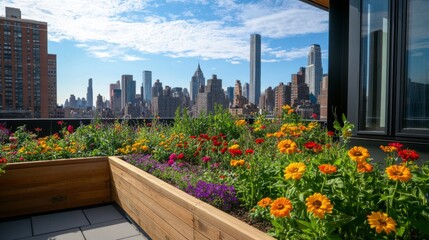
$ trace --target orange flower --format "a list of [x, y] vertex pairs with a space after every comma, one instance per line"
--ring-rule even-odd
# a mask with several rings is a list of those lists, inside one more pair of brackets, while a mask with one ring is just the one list
[[239, 160], [232, 160], [230, 161], [230, 165], [234, 167], [239, 166], [240, 166], [244, 165], [245, 161], [246, 160], [241, 159]]
[[387, 167], [385, 171], [387, 173], [389, 180], [399, 181], [397, 180], [405, 182], [411, 179], [412, 175], [410, 172], [410, 170], [404, 165], [393, 165], [388, 167]]
[[311, 212], [312, 213], [317, 217], [323, 220], [325, 212], [326, 213], [332, 213], [333, 206], [330, 201], [326, 196], [319, 193], [316, 193], [311, 196], [307, 197], [306, 200], [307, 212]]
[[277, 146], [279, 150], [281, 153], [285, 153], [290, 154], [296, 152], [297, 146], [297, 144], [293, 141], [289, 139], [285, 139], [287, 140], [281, 140], [283, 141], [279, 142]]
[[386, 146], [380, 145], [380, 149], [384, 151], [385, 153], [389, 153], [392, 152], [397, 151], [396, 147], [392, 146]]
[[269, 206], [271, 206], [269, 205], [273, 202], [271, 198], [267, 197], [262, 199], [256, 204], [260, 207], [265, 208]]
[[284, 171], [284, 176], [286, 180], [289, 179], [299, 180], [305, 172], [306, 166], [304, 163], [298, 162], [300, 163], [292, 163], [287, 166]]
[[336, 166], [329, 164], [323, 164], [317, 167], [319, 168], [319, 169], [322, 173], [327, 174], [331, 174], [337, 172], [337, 170]]
[[293, 208], [291, 203], [290, 200], [284, 197], [282, 197], [275, 200], [271, 203], [271, 207], [270, 212], [273, 216], [278, 217], [288, 217], [290, 214], [290, 212]]
[[385, 213], [384, 213], [380, 211], [378, 212], [373, 212], [369, 215], [367, 216], [368, 222], [371, 228], [375, 228], [375, 229], [377, 233], [381, 233], [384, 230], [386, 234], [390, 234], [390, 232], [396, 232], [396, 222], [390, 217]]
[[357, 166], [357, 172], [365, 173], [366, 172], [372, 172], [373, 168], [373, 166], [369, 163], [365, 161], [363, 162], [359, 162]]
[[358, 162], [362, 162], [366, 160], [366, 159], [370, 157], [370, 155], [367, 149], [363, 147], [357, 146], [354, 147], [348, 151], [348, 154], [350, 158], [354, 161]]

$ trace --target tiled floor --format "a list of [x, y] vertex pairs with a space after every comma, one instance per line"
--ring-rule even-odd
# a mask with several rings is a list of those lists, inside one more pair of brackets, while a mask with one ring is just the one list
[[0, 222], [0, 240], [18, 239], [33, 240], [87, 240], [148, 240], [148, 238], [134, 225], [113, 205], [106, 205], [104, 206], [90, 207], [82, 209], [32, 216], [15, 220], [5, 221]]

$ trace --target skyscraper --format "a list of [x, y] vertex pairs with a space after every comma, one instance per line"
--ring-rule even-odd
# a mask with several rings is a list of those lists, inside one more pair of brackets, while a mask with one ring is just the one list
[[[49, 91], [48, 58], [47, 23], [33, 20], [21, 19], [21, 12], [19, 9], [6, 7], [6, 17], [0, 17], [0, 44], [1, 48], [0, 61], [0, 118], [12, 117], [13, 118], [20, 117], [49, 118], [50, 106], [56, 104], [56, 99], [53, 98], [53, 93]], [[56, 61], [52, 57], [49, 61]], [[50, 101], [55, 101], [55, 103], [50, 103]]]
[[93, 106], [93, 93], [92, 82], [92, 78], [90, 78], [88, 79], [87, 96], [86, 98], [87, 102], [87, 106], [88, 108], [92, 108]]
[[198, 93], [200, 88], [204, 88], [205, 84], [205, 78], [199, 64], [193, 76], [192, 77], [190, 85], [191, 98], [191, 102], [195, 103]]
[[202, 114], [206, 114], [214, 112], [216, 105], [220, 105], [224, 108], [228, 108], [228, 100], [225, 96], [224, 90], [222, 88], [222, 80], [217, 78], [217, 75], [212, 75], [212, 79], [208, 80], [203, 92], [199, 92], [197, 96], [196, 107], [197, 111], [197, 115]]
[[253, 34], [251, 35], [250, 44], [250, 74], [249, 97], [249, 102], [258, 106], [261, 89], [261, 36], [258, 34]]
[[49, 114], [49, 118], [53, 118], [57, 117], [56, 113], [57, 103], [57, 72], [56, 59], [56, 55], [54, 54], [48, 54], [48, 94]]
[[310, 94], [310, 99], [312, 103], [316, 103], [317, 101], [317, 97], [319, 96], [320, 92], [320, 86], [322, 79], [323, 75], [323, 71], [321, 59], [321, 50], [320, 45], [316, 44], [312, 44], [314, 45], [311, 45], [310, 50], [308, 56], [308, 64], [306, 68], [305, 77], [305, 83], [308, 85]]
[[248, 100], [249, 98], [249, 83], [245, 82], [247, 83], [244, 83], [242, 89], [242, 93], [243, 97], [247, 98]]
[[136, 91], [136, 83], [133, 79], [133, 75], [122, 75], [121, 80], [121, 85], [122, 89], [121, 94], [121, 107], [124, 108], [129, 103], [133, 104], [135, 103]]
[[151, 102], [152, 94], [151, 96], [152, 86], [152, 72], [150, 71], [143, 71], [143, 86], [144, 92], [142, 96], [143, 100], [148, 103]]

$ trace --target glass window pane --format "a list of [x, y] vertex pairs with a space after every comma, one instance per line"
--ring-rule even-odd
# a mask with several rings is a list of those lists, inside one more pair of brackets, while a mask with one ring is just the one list
[[406, 51], [407, 56], [406, 67], [407, 74], [405, 81], [405, 96], [403, 110], [403, 128], [408, 129], [429, 130], [429, 30], [428, 32], [429, 20], [428, 16], [429, 8], [429, 1], [423, 0], [410, 0], [408, 3], [408, 10], [407, 14], [408, 22], [408, 27]]
[[390, 21], [388, 12], [389, 4], [389, 0], [362, 0], [361, 45], [361, 81], [360, 85], [359, 120], [359, 130], [370, 131], [376, 131], [385, 132], [387, 121], [387, 85], [389, 30]]

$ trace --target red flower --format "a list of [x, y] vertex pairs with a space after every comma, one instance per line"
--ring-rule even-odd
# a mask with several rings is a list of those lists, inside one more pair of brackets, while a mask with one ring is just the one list
[[400, 156], [401, 157], [403, 162], [412, 161], [417, 160], [419, 158], [419, 154], [414, 151], [414, 150], [405, 149], [403, 150], [398, 151], [398, 156]]
[[255, 141], [256, 144], [262, 144], [265, 140], [262, 138], [257, 138]]
[[4, 158], [0, 158], [0, 164], [3, 163], [7, 163], [7, 159], [3, 157]]
[[203, 160], [206, 164], [209, 160], [210, 162], [210, 157], [208, 156], [204, 156], [203, 158], [202, 156], [202, 162]]
[[328, 131], [327, 134], [327, 135], [331, 137], [335, 135], [336, 134], [332, 131]]
[[177, 157], [179, 159], [183, 159], [184, 157], [184, 153], [180, 153]]
[[38, 132], [42, 131], [42, 128], [35, 128], [35, 131]]
[[70, 124], [67, 128], [67, 130], [69, 133], [73, 133], [74, 131], [74, 127], [71, 125]]
[[398, 142], [392, 142], [387, 144], [389, 145], [387, 146], [391, 146], [396, 148], [398, 152], [402, 150], [403, 144], [402, 144]]
[[310, 149], [310, 150], [314, 148], [318, 145], [317, 143], [310, 141], [312, 142], [308, 142], [304, 144], [305, 148]]
[[318, 117], [317, 114], [313, 113], [312, 116], [313, 119], [317, 120]]
[[242, 151], [239, 149], [229, 149], [229, 153], [234, 157], [235, 156], [240, 156], [242, 155]]
[[254, 150], [252, 149], [246, 149], [245, 152], [247, 154], [253, 154], [254, 152]]
[[196, 139], [198, 137], [191, 135], [193, 136], [190, 136], [191, 139]]
[[229, 149], [225, 147], [221, 149], [220, 152], [223, 154]]
[[59, 125], [65, 124], [64, 123], [64, 121], [61, 120], [56, 123]]

